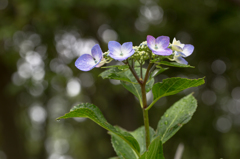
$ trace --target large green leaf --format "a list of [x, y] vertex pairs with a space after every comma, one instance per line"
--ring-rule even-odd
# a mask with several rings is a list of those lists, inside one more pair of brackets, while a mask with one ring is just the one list
[[[139, 128], [132, 132], [131, 133], [133, 136], [138, 142], [140, 146], [140, 154], [143, 154], [146, 150], [146, 142], [145, 135], [146, 137], [145, 131], [145, 127], [143, 126]], [[152, 141], [153, 137], [155, 134], [155, 133], [154, 129], [150, 127], [149, 129], [150, 133], [150, 141]]]
[[[141, 106], [143, 105], [142, 102], [142, 98], [141, 87], [137, 82], [137, 81], [133, 75], [132, 74], [130, 70], [129, 70], [125, 72], [126, 77], [132, 82], [129, 82], [121, 81], [121, 83], [123, 86], [137, 97], [139, 101]], [[154, 83], [154, 79], [152, 78], [147, 81], [145, 89], [146, 89], [146, 92], [149, 92], [152, 88]], [[137, 74], [140, 78], [140, 68], [135, 68]], [[143, 78], [145, 75], [146, 71], [147, 70], [143, 68], [142, 70]]]
[[[137, 155], [129, 145], [130, 144], [128, 144], [121, 138], [113, 133], [109, 132], [110, 136], [111, 134], [111, 139], [112, 145], [115, 151], [120, 159], [138, 159], [139, 157]], [[115, 125], [116, 131], [117, 129], [120, 133], [124, 133], [128, 131], [124, 130], [123, 129], [116, 126]]]
[[204, 80], [203, 78], [197, 79], [191, 79], [176, 77], [172, 78], [164, 79], [163, 82], [158, 83], [154, 84], [153, 89], [152, 87], [152, 92], [154, 97], [153, 101], [149, 106], [147, 109], [148, 110], [162, 97], [176, 94], [185, 89], [192, 87], [195, 87], [204, 84]]
[[161, 118], [158, 124], [157, 129], [156, 136], [159, 136], [162, 142], [164, 143], [169, 139], [185, 124], [190, 120], [197, 107], [197, 102], [195, 98], [191, 94], [181, 99], [177, 102], [171, 107], [167, 110]]
[[160, 62], [156, 62], [156, 64], [161, 65], [163, 65], [175, 67], [188, 68], [195, 68], [193, 66], [182, 64], [175, 62], [162, 61]]
[[156, 138], [151, 142], [151, 144], [149, 146], [148, 151], [147, 151], [139, 158], [142, 159], [164, 159], [163, 152], [163, 148], [162, 143], [160, 137], [160, 136]]
[[128, 132], [120, 133], [115, 127], [108, 123], [99, 109], [99, 108], [92, 104], [87, 103], [85, 104], [81, 104], [72, 108], [70, 112], [61, 117], [57, 118], [57, 120], [70, 118], [79, 117], [85, 117], [90, 119], [95, 122], [99, 125], [117, 136], [125, 141], [135, 152], [139, 157], [140, 153], [140, 148], [138, 143], [134, 137], [129, 133]]

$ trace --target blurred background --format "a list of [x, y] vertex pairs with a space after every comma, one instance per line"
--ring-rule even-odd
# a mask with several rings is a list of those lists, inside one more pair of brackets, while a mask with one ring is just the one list
[[[90, 53], [91, 48], [94, 44], [99, 43], [103, 51], [107, 51], [107, 42], [114, 39], [121, 43], [132, 41], [135, 46], [146, 40], [147, 35], [159, 36], [166, 35], [172, 39], [175, 37], [185, 43], [193, 44], [195, 48], [194, 53], [186, 59], [195, 69], [190, 68], [184, 69], [172, 68], [157, 77], [156, 81], [160, 82], [165, 78], [178, 76], [182, 77], [195, 78], [205, 77], [207, 83], [201, 87], [188, 89], [176, 95], [163, 98], [150, 110], [150, 125], [155, 129], [162, 113], [175, 102], [184, 96], [194, 91], [199, 104], [198, 108], [191, 121], [187, 124], [172, 138], [164, 146], [165, 159], [173, 159], [177, 150], [184, 148], [182, 159], [240, 159], [240, 153], [240, 53], [240, 0], [187, 0], [183, 1], [165, 0], [121, 0], [117, 1], [107, 0], [0, 0], [0, 123], [0, 159], [105, 159], [116, 155], [111, 146], [110, 137], [105, 130], [88, 119], [70, 119], [57, 122], [56, 118], [68, 112], [72, 106], [84, 102], [90, 102], [98, 106], [111, 124], [120, 126], [132, 132], [143, 124], [142, 113], [136, 98], [121, 86], [119, 81], [103, 79], [97, 76], [105, 69], [94, 69], [89, 72], [82, 72], [73, 66], [76, 58], [85, 53]], [[147, 94], [150, 102], [152, 94]]]

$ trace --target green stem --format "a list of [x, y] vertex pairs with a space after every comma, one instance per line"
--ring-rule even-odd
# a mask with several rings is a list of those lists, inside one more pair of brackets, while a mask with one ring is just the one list
[[143, 109], [142, 107], [143, 111], [144, 124], [145, 128], [145, 133], [146, 137], [145, 135], [146, 139], [145, 137], [146, 143], [146, 147], [147, 151], [150, 143], [149, 125], [149, 123], [148, 110], [146, 110], [147, 106], [146, 92], [145, 89], [145, 82], [142, 86], [141, 84], [142, 95]]
[[148, 114], [148, 110], [144, 110], [143, 108], [143, 113], [144, 121], [145, 129], [146, 135], [145, 133], [146, 137], [146, 148], [148, 151], [148, 148], [150, 144], [150, 140], [149, 127], [149, 121]]
[[149, 123], [148, 110], [146, 110], [147, 106], [147, 102], [146, 93], [145, 87], [149, 76], [148, 77], [151, 68], [153, 64], [151, 63], [149, 63], [145, 76], [143, 83], [141, 85], [142, 98], [143, 108], [142, 107], [143, 111], [143, 115], [145, 128], [146, 142], [146, 147], [147, 151], [150, 143], [149, 125]]

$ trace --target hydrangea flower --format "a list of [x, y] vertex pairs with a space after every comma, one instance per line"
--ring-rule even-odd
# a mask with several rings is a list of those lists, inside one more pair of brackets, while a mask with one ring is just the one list
[[174, 52], [174, 60], [179, 63], [184, 64], [186, 64], [187, 66], [188, 62], [182, 57], [187, 57], [191, 55], [194, 49], [194, 46], [190, 44], [182, 44], [179, 40], [177, 41], [174, 37], [171, 47]]
[[133, 46], [132, 42], [127, 42], [122, 44], [122, 45], [119, 43], [115, 41], [109, 41], [108, 45], [109, 51], [109, 53], [110, 51], [109, 56], [112, 58], [116, 60], [121, 61], [125, 60], [129, 57], [133, 55], [135, 51], [133, 50]]
[[101, 61], [103, 57], [103, 53], [99, 45], [97, 43], [96, 46], [95, 44], [91, 50], [91, 55], [87, 54], [84, 54], [77, 59], [75, 63], [75, 66], [80, 70], [85, 71], [89, 71], [98, 65]]
[[168, 56], [172, 54], [172, 50], [169, 48], [168, 47], [170, 43], [170, 38], [167, 36], [159, 36], [159, 37], [155, 39], [153, 36], [149, 35], [147, 37], [147, 44], [150, 49], [153, 53], [157, 55]]

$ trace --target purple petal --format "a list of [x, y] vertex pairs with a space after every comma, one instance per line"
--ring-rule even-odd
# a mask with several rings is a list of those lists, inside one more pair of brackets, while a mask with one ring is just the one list
[[127, 43], [123, 43], [123, 45], [121, 47], [121, 52], [124, 54], [128, 54], [134, 49], [132, 48], [133, 46], [132, 42], [125, 42]]
[[183, 49], [182, 53], [186, 56], [182, 56], [185, 57], [190, 56], [192, 53], [194, 49], [194, 46], [190, 44], [186, 44], [183, 48]]
[[168, 47], [170, 42], [170, 38], [167, 36], [159, 36], [156, 40], [156, 45], [159, 47], [157, 48], [161, 48], [164, 49]]
[[155, 38], [153, 36], [149, 35], [147, 37], [147, 43], [148, 47], [152, 50], [155, 50]]
[[97, 44], [96, 45], [95, 44], [91, 50], [91, 51], [93, 58], [96, 58], [94, 59], [98, 62], [100, 62], [103, 56], [102, 54], [103, 54], [101, 49], [99, 45]]
[[100, 61], [97, 63], [96, 64], [92, 56], [88, 54], [84, 54], [78, 58], [75, 62], [75, 66], [80, 70], [85, 71], [89, 71], [95, 67]]
[[111, 54], [119, 54], [120, 56], [121, 50], [121, 44], [115, 41], [109, 41], [108, 46], [109, 50]]
[[129, 57], [134, 54], [135, 51], [133, 49], [132, 51], [126, 54], [121, 55], [119, 54], [113, 54], [109, 53], [109, 56], [116, 60], [121, 61], [125, 60]]
[[189, 63], [182, 57], [180, 56], [175, 59], [176, 61], [176, 62], [187, 65]]
[[157, 55], [168, 56], [172, 54], [172, 50], [168, 48], [164, 49], [158, 50], [153, 51], [153, 53]]

